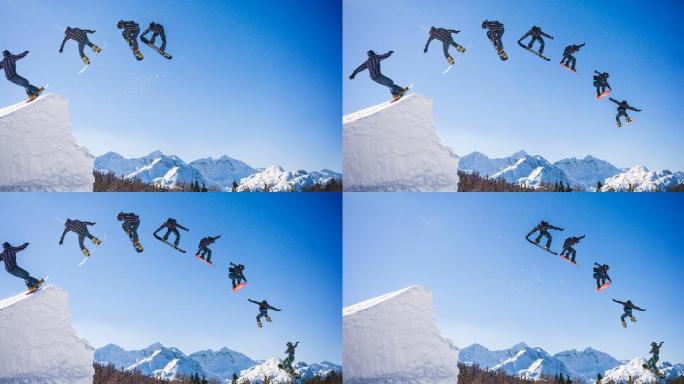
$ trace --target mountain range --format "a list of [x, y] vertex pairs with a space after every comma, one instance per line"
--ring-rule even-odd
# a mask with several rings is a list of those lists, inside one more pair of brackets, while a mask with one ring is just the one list
[[[273, 358], [263, 361], [253, 360], [244, 354], [225, 348], [215, 351], [209, 349], [200, 351], [187, 355], [177, 348], [171, 347], [166, 347], [160, 343], [155, 343], [143, 349], [128, 351], [114, 344], [110, 344], [96, 350], [94, 357], [95, 362], [102, 364], [110, 364], [127, 371], [138, 371], [144, 375], [166, 379], [176, 378], [180, 375], [190, 375], [195, 374], [228, 382], [232, 379], [233, 372], [239, 376], [239, 383], [248, 381], [253, 384], [260, 384], [264, 377], [268, 377], [271, 383], [278, 384], [284, 384], [288, 382], [290, 376], [276, 366], [282, 362], [279, 358]], [[294, 365], [295, 371], [305, 378], [317, 376], [323, 377], [334, 371], [341, 372], [341, 366], [325, 361], [320, 363], [310, 364], [299, 362]]]
[[94, 169], [101, 172], [112, 172], [118, 176], [130, 179], [139, 179], [145, 183], [168, 187], [172, 187], [181, 184], [190, 184], [197, 183], [213, 190], [226, 191], [231, 191], [235, 181], [238, 185], [237, 191], [264, 191], [264, 186], [268, 186], [268, 190], [275, 192], [290, 191], [301, 191], [304, 187], [311, 186], [317, 183], [324, 184], [333, 179], [341, 180], [342, 174], [328, 170], [308, 172], [304, 170], [287, 171], [278, 166], [272, 166], [265, 168], [255, 168], [239, 160], [226, 156], [222, 156], [216, 159], [210, 157], [198, 159], [186, 164], [179, 156], [165, 154], [160, 151], [155, 151], [147, 155], [139, 158], [125, 158], [117, 153], [110, 152], [95, 158]]
[[[637, 358], [625, 361], [618, 360], [606, 353], [590, 348], [579, 351], [574, 349], [560, 352], [552, 355], [538, 347], [531, 347], [523, 343], [519, 343], [505, 350], [490, 350], [480, 344], [474, 344], [460, 350], [459, 355], [459, 362], [467, 364], [476, 364], [485, 369], [496, 371], [501, 370], [510, 375], [531, 379], [538, 379], [542, 376], [554, 376], [562, 373], [564, 377], [569, 377], [581, 380], [586, 383], [594, 382], [599, 372], [604, 376], [604, 383], [611, 379], [617, 383], [626, 383], [631, 376], [636, 383], [650, 383], [654, 381], [654, 375], [641, 367], [646, 361], [642, 358]], [[672, 378], [684, 375], [684, 364], [672, 364], [668, 362], [660, 362], [657, 367], [666, 374], [666, 378]]]
[[668, 170], [658, 171], [651, 171], [644, 166], [638, 165], [631, 168], [618, 168], [608, 162], [589, 155], [581, 159], [573, 158], [563, 159], [552, 163], [539, 155], [530, 155], [524, 151], [518, 151], [510, 156], [502, 158], [491, 158], [479, 152], [474, 152], [459, 158], [459, 170], [470, 173], [477, 172], [482, 176], [494, 179], [501, 178], [510, 183], [518, 184], [534, 188], [544, 184], [554, 184], [563, 182], [563, 184], [581, 188], [588, 191], [595, 191], [600, 180], [603, 185], [601, 191], [626, 191], [631, 190], [640, 192], [657, 190], [663, 191], [670, 187], [684, 182], [684, 172], [672, 172]]

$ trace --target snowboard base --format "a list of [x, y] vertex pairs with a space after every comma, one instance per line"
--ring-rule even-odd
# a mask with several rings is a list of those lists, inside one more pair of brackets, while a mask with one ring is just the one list
[[577, 263], [572, 261], [564, 256], [561, 255], [560, 257], [565, 261], [573, 265], [577, 266]]
[[520, 43], [518, 43], [522, 48], [530, 52], [546, 61], [550, 61], [550, 58], [549, 58], [538, 52]]
[[247, 285], [247, 283], [241, 283], [236, 286], [236, 287], [232, 289], [232, 293], [235, 293], [242, 289], [243, 287]]
[[198, 255], [195, 255], [196, 258], [201, 261], [205, 264], [209, 266], [216, 266], [213, 263], [209, 262], [206, 260], [202, 258]]
[[170, 60], [172, 57], [171, 55], [152, 44], [147, 41], [143, 41], [145, 44], [157, 52], [165, 58]]
[[599, 292], [600, 292], [608, 288], [613, 283], [609, 282], [607, 283], [606, 283], [596, 289], [598, 293]]
[[172, 243], [169, 242], [169, 241], [155, 235], [155, 238], [163, 243], [167, 244], [168, 245], [173, 248], [182, 253], [186, 253], [186, 251], [177, 246], [176, 246]]
[[595, 100], [601, 100], [607, 96], [612, 92], [612, 90], [608, 90], [604, 92], [595, 98], [597, 99]]
[[[84, 258], [78, 265], [78, 267], [80, 267], [86, 263], [90, 258], [92, 258], [94, 253], [97, 248], [94, 248], [92, 252], [91, 250], [89, 253], [89, 256], [84, 257]], [[102, 241], [107, 239], [107, 236], [105, 236], [100, 239], [101, 238], [97, 238], [98, 242], [92, 242], [97, 246], [101, 245]]]
[[562, 63], [560, 63], [561, 67], [562, 67], [567, 70], [573, 73], [577, 74], [576, 70], [574, 70]]
[[533, 241], [528, 238], [526, 238], [527, 241], [536, 246], [552, 254], [557, 256], [559, 255], [558, 253], [551, 250], [545, 247], [544, 247], [537, 243]]

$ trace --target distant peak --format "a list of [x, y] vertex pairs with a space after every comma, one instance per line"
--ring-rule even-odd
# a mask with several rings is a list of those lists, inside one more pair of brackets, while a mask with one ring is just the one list
[[153, 158], [159, 157], [164, 155], [164, 153], [162, 151], [158, 150], [154, 150], [154, 151], [145, 156], [146, 157], [150, 158], [155, 157]]

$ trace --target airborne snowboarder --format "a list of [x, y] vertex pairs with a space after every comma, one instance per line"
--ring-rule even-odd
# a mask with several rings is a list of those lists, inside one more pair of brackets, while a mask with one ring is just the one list
[[368, 59], [352, 72], [348, 79], [353, 80], [358, 73], [366, 69], [368, 69], [371, 79], [376, 82], [389, 88], [394, 100], [398, 100], [408, 91], [409, 87], [405, 87], [403, 88], [396, 85], [393, 80], [387, 77], [381, 73], [380, 62], [389, 57], [395, 52], [393, 50], [381, 55], [376, 54], [373, 50], [367, 51]]
[[4, 262], [6, 271], [10, 274], [24, 280], [29, 292], [32, 293], [38, 289], [44, 281], [43, 279], [39, 280], [31, 276], [28, 272], [17, 265], [16, 258], [17, 253], [26, 249], [29, 243], [25, 243], [21, 246], [15, 247], [7, 242], [3, 242], [3, 251], [0, 255], [0, 259]]
[[268, 310], [281, 311], [281, 309], [278, 309], [272, 306], [265, 300], [261, 301], [261, 302], [250, 299], [247, 300], [250, 302], [259, 305], [259, 313], [256, 317], [257, 325], [260, 329], [262, 327], [261, 318], [264, 317], [269, 322], [273, 321], [268, 314]]
[[487, 30], [487, 36], [494, 46], [501, 60], [507, 60], [508, 56], [504, 50], [502, 41], [502, 37], [505, 31], [504, 26], [500, 21], [494, 21], [484, 20], [482, 23], [482, 28]]
[[599, 264], [595, 262], [593, 269], [593, 278], [596, 279], [597, 291], [600, 291], [608, 287], [612, 282], [608, 274], [609, 266], [606, 264]]
[[[522, 47], [535, 54], [547, 61], [551, 60], [543, 55], [545, 43], [542, 37], [546, 37], [550, 39], [554, 39], [553, 37], [543, 32], [541, 28], [537, 26], [533, 26], [531, 29], [518, 40], [518, 44]], [[538, 51], [533, 50], [532, 48], [536, 40], [539, 42], [540, 46]], [[526, 47], [523, 43], [522, 45], [522, 41], [528, 37], [532, 37]]]
[[633, 316], [632, 311], [634, 309], [641, 311], [645, 311], [645, 309], [640, 308], [635, 305], [629, 300], [624, 302], [614, 299], [611, 300], [622, 305], [623, 305], [623, 313], [621, 317], [620, 317], [623, 328], [627, 328], [627, 324], [625, 320], [626, 317], [629, 317], [632, 322], [636, 323], [637, 319]]
[[[151, 22], [148, 27], [140, 36], [141, 41], [147, 45], [154, 49], [167, 59], [173, 58], [166, 52], [166, 36], [164, 28], [161, 24], [155, 22]], [[160, 37], [161, 44], [160, 48], [155, 46], [155, 41], [157, 37]], [[148, 40], [145, 36], [149, 33], [152, 32], [152, 37]]]
[[94, 222], [82, 221], [78, 220], [66, 219], [64, 226], [64, 230], [61, 236], [59, 243], [60, 246], [63, 245], [64, 238], [67, 233], [71, 231], [77, 234], [78, 238], [79, 246], [82, 252], [85, 257], [89, 257], [90, 253], [88, 249], [84, 246], [84, 241], [86, 237], [92, 241], [96, 245], [100, 245], [101, 241], [93, 235], [89, 233], [88, 226], [93, 226], [96, 224]]
[[[170, 244], [168, 241], [170, 234], [174, 234], [175, 238], [172, 246], [177, 249], [179, 244], [180, 238], [180, 233], [177, 229], [181, 229], [185, 231], [189, 231], [189, 229], [177, 223], [177, 221], [173, 218], [168, 218], [153, 234], [154, 237], [163, 242]], [[166, 233], [160, 238], [158, 234], [162, 229], [166, 229]]]
[[233, 292], [239, 287], [237, 286], [243, 285], [242, 280], [246, 285], [247, 280], [243, 272], [246, 267], [242, 264], [235, 264], [231, 262], [229, 269], [229, 278], [231, 279]]
[[28, 80], [16, 73], [16, 62], [26, 56], [30, 51], [24, 51], [23, 53], [15, 55], [4, 49], [3, 54], [3, 59], [0, 63], [0, 67], [4, 70], [6, 79], [11, 82], [24, 88], [28, 96], [28, 101], [32, 101], [36, 98], [43, 92], [44, 88], [38, 88], [30, 84]]
[[586, 236], [584, 235], [578, 237], [572, 236], [566, 239], [563, 244], [563, 249], [560, 253], [560, 257], [561, 256], [573, 263], [575, 263], [576, 251], [572, 246], [578, 243]]
[[139, 216], [134, 213], [129, 213], [119, 212], [117, 216], [117, 220], [123, 222], [122, 227], [129, 237], [131, 241], [137, 252], [143, 252], [143, 248], [140, 243], [138, 235], [137, 230], [140, 224], [140, 220]]
[[[563, 228], [557, 227], [552, 225], [545, 221], [541, 221], [538, 225], [531, 230], [526, 236], [527, 240], [536, 244], [539, 245], [542, 237], [546, 237], [546, 243], [543, 248], [550, 252], [550, 248], [552, 241], [552, 237], [548, 230], [550, 229], [554, 230], [563, 231]], [[538, 231], [540, 233], [534, 241], [530, 240], [530, 236]]]
[[621, 127], [622, 125], [620, 118], [624, 115], [626, 123], [631, 123], [631, 119], [626, 112], [628, 110], [639, 112], [643, 111], [633, 107], [628, 104], [626, 100], [621, 101], [619, 102], [612, 98], [608, 98], [610, 100], [618, 105], [617, 110], [618, 112], [616, 116], [616, 122], [618, 127]]
[[604, 97], [612, 91], [612, 89], [609, 84], [607, 80], [609, 78], [609, 74], [606, 72], [601, 72], [594, 70], [595, 74], [593, 77], [593, 84], [596, 88], [597, 96], [598, 101]]
[[80, 56], [83, 61], [86, 65], [90, 64], [89, 58], [85, 55], [84, 50], [86, 45], [90, 47], [95, 53], [100, 53], [101, 49], [90, 41], [87, 34], [91, 34], [95, 33], [95, 30], [82, 29], [78, 28], [66, 27], [64, 39], [59, 49], [59, 53], [63, 53], [64, 45], [70, 38], [78, 43], [78, 48]]
[[287, 348], [285, 352], [287, 356], [282, 362], [282, 363], [278, 365], [279, 368], [284, 370], [294, 377], [296, 377], [299, 375], [295, 371], [292, 365], [294, 361], [295, 357], [295, 351], [300, 341], [295, 342], [297, 343], [287, 342]]
[[455, 42], [452, 37], [452, 34], [456, 34], [460, 33], [460, 30], [447, 29], [443, 28], [437, 28], [432, 26], [429, 32], [429, 37], [425, 45], [424, 49], [424, 53], [428, 53], [428, 48], [432, 40], [435, 39], [443, 43], [443, 52], [446, 59], [449, 64], [452, 65], [455, 63], [454, 59], [450, 56], [449, 51], [450, 46], [454, 46], [457, 51], [461, 53], [465, 53], [465, 48]]
[[123, 30], [122, 35], [129, 45], [134, 55], [138, 61], [143, 60], [143, 56], [139, 48], [137, 40], [140, 30], [139, 24], [134, 21], [129, 21], [119, 20], [117, 24], [117, 28]]
[[213, 237], [209, 236], [201, 239], [198, 248], [198, 250], [195, 256], [203, 260], [208, 264], [212, 264], [211, 260], [212, 252], [208, 247], [209, 245], [214, 243], [218, 239], [222, 236], [218, 235], [219, 236]]
[[643, 368], [649, 370], [655, 375], [661, 378], [665, 375], [658, 370], [657, 365], [659, 359], [659, 355], [660, 349], [664, 343], [662, 340], [659, 344], [655, 341], [651, 343], [651, 349], [649, 353], [653, 355], [648, 359], [647, 363], [642, 365]]
[[561, 59], [560, 63], [562, 66], [576, 73], [575, 66], [576, 68], [576, 58], [572, 55], [578, 51], [586, 44], [584, 43], [578, 45], [572, 44], [568, 46], [564, 49], [562, 61]]

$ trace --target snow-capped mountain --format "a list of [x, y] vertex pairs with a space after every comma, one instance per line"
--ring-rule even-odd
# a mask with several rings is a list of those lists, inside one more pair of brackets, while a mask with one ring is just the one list
[[508, 157], [492, 159], [481, 153], [474, 152], [460, 158], [459, 170], [470, 173], [475, 172], [492, 179], [500, 177], [511, 183], [521, 184], [531, 187], [538, 187], [540, 183], [547, 183], [554, 184], [563, 181], [563, 185], [578, 186], [588, 191], [595, 191], [599, 180], [604, 186], [601, 191], [628, 191], [632, 185], [632, 190], [639, 191], [666, 190], [668, 186], [673, 186], [684, 182], [684, 172], [658, 171], [650, 171], [644, 166], [636, 166], [630, 169], [621, 169], [616, 167], [608, 162], [589, 155], [581, 159], [573, 158], [564, 159], [551, 163], [539, 155], [532, 156], [523, 151], [519, 151]]
[[184, 184], [198, 183], [214, 190], [231, 191], [234, 180], [239, 186], [238, 191], [262, 191], [267, 184], [270, 191], [299, 191], [303, 188], [318, 183], [325, 184], [333, 178], [341, 180], [342, 174], [327, 170], [309, 172], [302, 170], [293, 172], [285, 170], [278, 166], [273, 166], [263, 169], [256, 169], [241, 161], [225, 156], [216, 159], [210, 158], [203, 158], [187, 163], [177, 156], [173, 155], [166, 155], [159, 151], [155, 151], [143, 157], [128, 159], [114, 152], [109, 152], [95, 159], [94, 169], [101, 172], [111, 172], [128, 179], [139, 179], [145, 183], [168, 187]]
[[519, 343], [508, 349], [491, 351], [485, 347], [479, 344], [473, 344], [460, 350], [459, 357], [459, 361], [470, 364], [476, 364], [482, 368], [488, 369], [516, 355], [520, 351], [528, 347], [525, 343]]
[[[114, 344], [110, 344], [95, 351], [94, 361], [101, 364], [112, 364], [127, 371], [138, 371], [144, 375], [167, 379], [173, 379], [181, 375], [185, 376], [197, 373], [201, 376], [227, 381], [231, 380], [233, 373], [238, 374], [242, 381], [246, 378], [252, 383], [261, 383], [265, 375], [274, 384], [287, 384], [289, 378], [288, 374], [276, 366], [282, 361], [276, 357], [265, 361], [256, 361], [241, 353], [225, 348], [216, 351], [210, 350], [203, 350], [187, 355], [177, 348], [165, 346], [159, 343], [155, 343], [143, 349], [128, 351]], [[341, 372], [341, 366], [327, 362], [308, 364], [300, 361], [293, 366], [302, 377], [325, 376], [334, 371]]]
[[[636, 358], [605, 372], [603, 381], [604, 383], [610, 380], [612, 380], [619, 384], [627, 383], [630, 377], [638, 384], [646, 384], [656, 382], [656, 378], [651, 372], [644, 369], [642, 365], [646, 363], [646, 360], [642, 358]], [[665, 380], [667, 380], [684, 375], [684, 364], [673, 364], [666, 362], [661, 362], [657, 364], [660, 371], [665, 374]]]
[[319, 172], [309, 172], [301, 170], [295, 172], [287, 171], [278, 166], [271, 166], [247, 177], [241, 180], [237, 190], [241, 192], [245, 191], [262, 192], [265, 185], [269, 185], [269, 190], [275, 192], [300, 191], [303, 187], [311, 186], [317, 183], [325, 184], [332, 179], [341, 179], [342, 174], [327, 170], [323, 170]]
[[562, 361], [552, 356], [542, 349], [528, 347], [521, 350], [515, 355], [490, 368], [495, 371], [501, 370], [512, 376], [516, 376], [534, 380], [539, 379], [543, 376], [553, 376], [561, 373], [566, 377], [579, 377], [579, 375], [569, 370]]
[[574, 349], [557, 353], [553, 356], [563, 362], [568, 369], [581, 375], [586, 378], [595, 378], [598, 373], [602, 373], [614, 368], [622, 363], [606, 353], [591, 348], [587, 348], [581, 351], [578, 351]]

